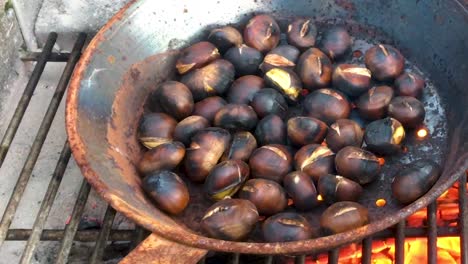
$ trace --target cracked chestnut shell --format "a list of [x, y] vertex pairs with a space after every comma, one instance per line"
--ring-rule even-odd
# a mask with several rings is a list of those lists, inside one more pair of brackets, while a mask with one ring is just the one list
[[303, 211], [307, 211], [312, 209], [316, 207], [317, 203], [317, 191], [314, 184], [313, 180], [309, 176], [303, 172], [298, 171], [294, 171], [286, 175], [283, 180], [283, 185], [286, 191], [289, 196], [293, 201], [295, 207], [299, 210]]
[[345, 119], [349, 117], [351, 111], [351, 107], [349, 102], [344, 95], [337, 91], [330, 89], [320, 89], [313, 92], [306, 97], [303, 104], [304, 110], [305, 115], [316, 118], [324, 122], [328, 125], [330, 125], [335, 122], [339, 119]]
[[218, 49], [221, 53], [222, 53], [226, 52], [229, 48], [233, 46], [240, 45], [243, 43], [243, 39], [241, 34], [236, 28], [229, 26], [213, 29], [210, 33], [208, 37], [208, 41], [214, 44]]
[[409, 96], [417, 98], [421, 96], [423, 90], [425, 85], [425, 81], [422, 76], [418, 75], [418, 74], [406, 72], [399, 76], [395, 81], [395, 91], [398, 95], [403, 96]]
[[371, 182], [375, 180], [380, 171], [381, 166], [377, 157], [373, 153], [356, 147], [349, 146], [340, 150], [336, 155], [335, 159], [335, 163], [336, 169], [339, 175], [343, 176], [359, 183], [360, 184], [366, 184]]
[[256, 125], [258, 121], [258, 118], [255, 112], [250, 106], [243, 104], [228, 104], [219, 110], [216, 114], [214, 120], [214, 126], [221, 127], [230, 130], [252, 130]]
[[288, 45], [280, 45], [272, 50], [265, 56], [261, 65], [260, 64], [260, 68], [264, 73], [274, 68], [283, 68], [293, 70], [296, 65], [296, 62], [300, 54], [299, 50], [296, 47]]
[[290, 103], [295, 103], [299, 100], [302, 89], [302, 85], [301, 81], [294, 71], [286, 69], [280, 68], [273, 68], [265, 73], [264, 79], [266, 80], [267, 85], [271, 86], [281, 93]]
[[278, 213], [282, 211], [286, 208], [288, 203], [286, 194], [282, 186], [276, 182], [270, 180], [262, 179], [249, 179], [239, 191], [239, 198], [248, 200], [252, 202], [256, 207], [260, 215], [269, 216]]
[[192, 93], [193, 97], [195, 101], [199, 101], [210, 96], [222, 94], [228, 89], [234, 79], [235, 70], [233, 65], [229, 61], [221, 59], [218, 59], [203, 67], [199, 69], [194, 70], [182, 76], [180, 81], [188, 87]]
[[153, 94], [154, 101], [158, 104], [162, 111], [178, 120], [183, 119], [188, 116], [192, 113], [194, 107], [194, 103], [192, 94], [188, 88], [182, 83], [175, 81], [167, 81], [162, 84]]
[[331, 59], [335, 60], [341, 58], [350, 50], [352, 43], [351, 37], [345, 28], [341, 27], [335, 27], [326, 31], [323, 36], [321, 42], [321, 48], [325, 54], [327, 54]]
[[192, 136], [202, 129], [209, 127], [209, 121], [205, 118], [201, 116], [192, 115], [180, 121], [176, 126], [174, 132], [174, 140], [182, 142], [185, 146], [189, 146], [191, 141]]
[[213, 97], [208, 97], [196, 103], [195, 102], [194, 108], [193, 115], [197, 115], [206, 118], [209, 122], [213, 122], [215, 116], [218, 111], [228, 103], [222, 98], [218, 96], [211, 96]]
[[363, 93], [367, 91], [370, 87], [371, 81], [371, 72], [367, 68], [354, 64], [339, 64], [335, 69], [333, 73], [332, 78], [333, 86], [345, 94], [353, 97], [358, 96]]
[[335, 166], [334, 162], [335, 158], [335, 154], [327, 147], [316, 144], [310, 144], [305, 146], [304, 146], [297, 151], [294, 158], [295, 164], [295, 169], [305, 173], [314, 180], [315, 184], [322, 176], [335, 172]]
[[138, 164], [139, 171], [143, 174], [147, 174], [154, 171], [161, 170], [173, 170], [183, 159], [185, 155], [185, 147], [182, 143], [174, 141], [176, 142], [169, 142], [163, 143], [155, 147], [144, 153], [141, 159]]
[[372, 77], [380, 81], [385, 81], [392, 80], [396, 78], [403, 72], [405, 63], [405, 59], [401, 53], [397, 49], [392, 46], [383, 44], [379, 44], [372, 47], [366, 52], [365, 57], [365, 62], [366, 66], [372, 73]]
[[146, 148], [150, 149], [155, 147], [163, 143], [167, 142], [172, 141], [174, 130], [177, 124], [177, 121], [169, 115], [162, 113], [148, 113], [143, 115], [140, 121], [138, 132], [138, 139]]
[[227, 160], [232, 159], [246, 161], [248, 160], [252, 153], [257, 147], [257, 142], [254, 136], [250, 132], [246, 131], [240, 131], [242, 132], [237, 132], [232, 136], [232, 140], [230, 143], [229, 147], [225, 152], [221, 160]]
[[297, 47], [298, 48], [303, 50], [314, 46], [316, 42], [317, 36], [317, 29], [314, 23], [310, 19], [302, 18], [296, 18], [292, 23], [288, 25], [287, 33], [287, 37], [288, 43]]
[[297, 72], [304, 85], [304, 87], [311, 91], [317, 89], [327, 87], [331, 83], [332, 77], [332, 64], [330, 59], [323, 52], [316, 48], [310, 48], [303, 53], [299, 58], [296, 68], [296, 72]]
[[265, 220], [262, 226], [262, 231], [264, 239], [268, 242], [285, 242], [305, 240], [312, 239], [310, 238], [315, 237], [315, 235], [310, 225], [306, 219], [302, 216], [296, 213], [290, 212], [284, 212], [272, 216]]
[[245, 28], [243, 36], [244, 37], [244, 41], [247, 45], [256, 49], [263, 53], [265, 53], [271, 50], [278, 45], [280, 38], [280, 29], [278, 25], [274, 19], [270, 15], [260, 14], [262, 15], [257, 15], [250, 19]]
[[387, 118], [378, 120], [372, 122], [367, 125], [365, 130], [364, 139], [366, 143], [366, 148], [375, 153], [382, 155], [391, 155], [396, 153], [401, 150], [401, 144], [405, 137], [405, 132], [404, 128], [401, 123], [397, 120], [388, 116]]
[[337, 152], [344, 147], [348, 146], [352, 146], [359, 147], [362, 145], [364, 132], [360, 125], [356, 122], [352, 120], [348, 119], [340, 119], [331, 125], [326, 137], [326, 141], [329, 148], [336, 152]]
[[417, 99], [413, 97], [405, 96], [398, 96], [393, 98], [388, 107], [388, 116], [392, 117], [401, 122], [404, 127], [409, 128], [416, 128], [424, 122], [425, 115], [425, 111], [423, 103]]
[[256, 49], [243, 44], [241, 45], [232, 47], [225, 52], [224, 58], [232, 63], [235, 69], [236, 76], [250, 75], [255, 74], [258, 72], [259, 67], [263, 60], [263, 54]]
[[299, 117], [294, 117], [288, 120], [287, 125], [287, 134], [290, 141], [293, 145], [298, 146], [302, 146], [313, 143], [321, 143], [325, 137], [327, 133], [328, 128], [326, 124], [320, 120], [312, 117], [298, 116]]
[[184, 74], [194, 69], [198, 69], [215, 60], [221, 57], [218, 50], [211, 42], [202, 41], [194, 44], [184, 49], [181, 53], [176, 63], [176, 67], [179, 73], [180, 74]]
[[276, 115], [268, 115], [259, 121], [255, 130], [255, 137], [257, 138], [259, 145], [280, 144], [286, 144], [286, 125], [280, 117]]
[[360, 197], [363, 191], [361, 185], [349, 179], [342, 176], [336, 175], [328, 174], [321, 177], [320, 178], [317, 186], [318, 192], [322, 197], [324, 201], [330, 204], [341, 201], [357, 201]]
[[254, 95], [252, 100], [250, 104], [254, 110], [257, 114], [260, 119], [270, 114], [275, 114], [280, 116], [284, 116], [288, 111], [288, 107], [287, 103], [285, 99], [279, 92], [274, 89], [270, 88], [263, 88]]
[[153, 200], [158, 208], [170, 214], [175, 215], [179, 214], [187, 207], [190, 198], [188, 188], [181, 178], [176, 173], [164, 170], [162, 171], [156, 171], [146, 176], [142, 181], [142, 188]]
[[229, 89], [226, 98], [229, 103], [234, 104], [249, 104], [253, 98], [254, 94], [261, 90], [264, 86], [264, 79], [254, 75], [246, 75], [235, 80]]
[[208, 208], [200, 223], [202, 230], [210, 237], [224, 240], [239, 241], [247, 237], [250, 232], [252, 231], [259, 219], [259, 215], [254, 204], [247, 200], [239, 199], [225, 199], [217, 202]]
[[278, 182], [282, 182], [283, 177], [292, 170], [292, 158], [290, 153], [286, 146], [275, 144], [260, 147], [253, 152], [249, 160], [252, 178], [262, 178], [272, 180]]
[[215, 166], [211, 171], [205, 180], [204, 186], [204, 190], [209, 197], [214, 200], [221, 200], [226, 197], [230, 197], [235, 194], [244, 183], [249, 176], [250, 170], [248, 165], [244, 161], [238, 160], [228, 160], [220, 163]]
[[354, 202], [346, 201], [335, 203], [325, 210], [320, 219], [320, 223], [324, 233], [328, 235], [335, 234], [351, 230], [365, 225], [369, 223], [369, 216], [368, 209], [358, 203]]
[[394, 92], [392, 88], [384, 85], [385, 86], [377, 86], [370, 89], [359, 97], [356, 102], [356, 106], [359, 112], [362, 117], [368, 120], [376, 120], [382, 118], [387, 114], [387, 110], [388, 106], [394, 95]]

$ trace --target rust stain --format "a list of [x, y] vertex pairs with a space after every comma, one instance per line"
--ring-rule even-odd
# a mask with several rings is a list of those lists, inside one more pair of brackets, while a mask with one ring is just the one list
[[116, 59], [113, 55], [109, 55], [107, 58], [107, 59], [110, 64], [114, 64], [116, 60]]

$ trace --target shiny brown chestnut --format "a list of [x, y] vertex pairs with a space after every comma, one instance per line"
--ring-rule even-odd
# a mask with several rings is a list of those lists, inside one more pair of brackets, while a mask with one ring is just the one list
[[409, 128], [416, 128], [424, 122], [425, 115], [425, 111], [423, 103], [417, 99], [413, 97], [405, 96], [398, 96], [393, 98], [388, 107], [388, 116], [392, 117], [401, 122], [404, 127]]
[[327, 87], [331, 83], [332, 77], [332, 64], [330, 59], [323, 52], [316, 48], [310, 48], [303, 53], [299, 58], [296, 68], [296, 72], [297, 72], [304, 85], [304, 87], [311, 91], [317, 89]]
[[295, 164], [295, 169], [305, 173], [314, 180], [316, 184], [322, 175], [332, 174], [335, 170], [335, 166], [334, 162], [335, 158], [335, 154], [327, 147], [316, 144], [310, 144], [304, 146], [297, 151], [294, 158]]
[[287, 39], [288, 43], [297, 47], [298, 48], [303, 50], [314, 46], [316, 42], [317, 36], [317, 29], [314, 23], [310, 19], [302, 18], [296, 18], [292, 23], [288, 25], [287, 34]]
[[387, 118], [374, 121], [370, 123], [366, 126], [364, 137], [364, 141], [366, 142], [366, 148], [375, 153], [382, 155], [391, 155], [396, 153], [401, 150], [401, 144], [405, 137], [405, 132], [404, 128], [401, 123], [397, 120], [388, 116]]
[[335, 122], [339, 119], [345, 119], [349, 116], [351, 111], [351, 107], [349, 102], [344, 95], [337, 91], [332, 89], [319, 89], [309, 94], [305, 99], [303, 104], [304, 110], [305, 115], [316, 118], [324, 122], [328, 125], [330, 125]]
[[288, 106], [286, 101], [284, 97], [280, 93], [274, 89], [270, 88], [263, 88], [254, 95], [252, 100], [250, 104], [254, 110], [257, 114], [260, 119], [270, 114], [275, 114], [282, 117], [286, 114], [288, 110]]
[[154, 171], [161, 170], [173, 170], [183, 159], [185, 155], [185, 146], [179, 142], [175, 141], [173, 142], [169, 142], [163, 143], [155, 147], [144, 153], [141, 159], [138, 164], [138, 170], [143, 174], [147, 174]]
[[181, 53], [178, 60], [176, 62], [176, 67], [179, 73], [180, 74], [184, 74], [194, 69], [198, 69], [221, 57], [218, 50], [212, 43], [206, 41], [202, 41], [194, 44], [184, 49]]
[[251, 174], [253, 178], [262, 178], [272, 180], [278, 182], [282, 182], [283, 178], [287, 173], [291, 171], [292, 167], [292, 158], [290, 153], [286, 146], [275, 144], [260, 147], [253, 152], [249, 160], [249, 164], [251, 169]]
[[226, 96], [227, 101], [232, 104], [249, 104], [253, 98], [254, 94], [261, 90], [264, 86], [264, 80], [258, 76], [252, 75], [247, 75], [239, 78], [235, 80], [229, 89]]
[[173, 136], [177, 121], [169, 115], [162, 113], [148, 113], [143, 115], [140, 121], [138, 132], [138, 139], [146, 148], [150, 149], [155, 147], [163, 143], [167, 142], [172, 141]]
[[162, 111], [172, 116], [178, 120], [183, 119], [188, 116], [192, 113], [194, 107], [194, 103], [192, 94], [188, 88], [182, 83], [175, 81], [167, 81], [162, 84], [153, 94], [153, 101], [158, 104]]
[[370, 88], [371, 78], [371, 72], [367, 68], [354, 64], [339, 64], [335, 69], [332, 76], [332, 82], [334, 87], [342, 92], [347, 95], [353, 97], [358, 96], [365, 92]]
[[294, 117], [288, 120], [287, 125], [287, 134], [290, 141], [293, 145], [298, 146], [302, 146], [313, 143], [321, 143], [325, 137], [327, 133], [328, 128], [326, 124], [320, 120], [312, 117], [298, 116], [299, 117]]
[[179, 176], [173, 172], [162, 170], [164, 171], [155, 171], [146, 176], [142, 181], [142, 188], [155, 202], [157, 207], [166, 212], [175, 215], [180, 214], [188, 205], [190, 198], [189, 192], [187, 186]]
[[259, 121], [255, 130], [255, 136], [260, 146], [272, 144], [281, 144], [286, 145], [286, 126], [283, 120], [279, 116], [271, 114], [265, 117]]
[[268, 242], [285, 242], [305, 240], [311, 239], [311, 238], [316, 236], [307, 220], [302, 216], [296, 213], [290, 212], [284, 212], [272, 216], [266, 219], [262, 226], [262, 231], [264, 239]]
[[211, 171], [205, 180], [204, 185], [204, 190], [207, 195], [212, 199], [217, 201], [225, 198], [226, 197], [230, 197], [235, 194], [244, 183], [249, 176], [250, 170], [248, 165], [244, 162], [240, 160], [228, 160], [220, 163], [215, 166]]
[[225, 52], [224, 58], [232, 63], [235, 69], [236, 76], [240, 76], [256, 74], [258, 71], [259, 67], [263, 60], [263, 54], [256, 49], [243, 44], [241, 45], [232, 47]]
[[254, 136], [250, 132], [246, 131], [240, 131], [242, 132], [237, 132], [232, 136], [232, 140], [228, 148], [223, 155], [222, 160], [228, 160], [230, 159], [246, 161], [248, 160], [252, 153], [257, 147], [257, 142]]
[[273, 68], [265, 73], [264, 79], [266, 80], [266, 84], [274, 88], [284, 95], [287, 100], [293, 103], [295, 103], [299, 100], [302, 89], [302, 85], [301, 81], [294, 71], [286, 69], [278, 68]]
[[205, 118], [201, 116], [192, 115], [180, 121], [176, 126], [174, 132], [174, 140], [182, 142], [185, 146], [189, 146], [191, 141], [192, 136], [196, 134], [199, 131], [205, 128], [209, 127], [209, 121]]
[[303, 172], [298, 171], [294, 171], [286, 175], [283, 180], [283, 185], [286, 191], [289, 196], [293, 201], [295, 207], [299, 210], [303, 211], [307, 211], [312, 209], [316, 207], [318, 202], [317, 199], [317, 191], [314, 184], [313, 180], [309, 176]]
[[269, 216], [278, 213], [282, 211], [287, 207], [288, 203], [287, 197], [285, 192], [282, 186], [276, 182], [270, 180], [262, 179], [249, 179], [239, 191], [239, 198], [248, 200], [252, 202], [256, 207], [260, 215]]
[[343, 176], [361, 184], [366, 184], [371, 182], [375, 180], [380, 171], [381, 166], [377, 157], [372, 153], [368, 151], [355, 147], [351, 146], [347, 146], [342, 149], [336, 154], [335, 161], [335, 166], [339, 176], [340, 175]]
[[361, 185], [349, 179], [342, 176], [337, 175], [327, 174], [320, 177], [317, 187], [319, 193], [325, 202], [330, 204], [341, 201], [357, 201], [360, 197], [363, 191]]
[[234, 131], [244, 130], [248, 131], [254, 128], [258, 122], [258, 118], [254, 110], [250, 106], [243, 104], [228, 104], [220, 109], [216, 114], [214, 120], [214, 126], [221, 127], [230, 130], [236, 130]]
[[366, 52], [365, 57], [365, 62], [366, 66], [372, 73], [372, 77], [380, 81], [392, 80], [396, 78], [403, 72], [405, 63], [405, 59], [401, 53], [397, 49], [392, 46], [383, 44], [379, 44], [372, 47]]
[[349, 201], [345, 201], [341, 202], [338, 202], [332, 205], [324, 211], [320, 219], [320, 222], [323, 232], [328, 235], [335, 234], [351, 230], [365, 225], [369, 223], [369, 216], [368, 209], [358, 203]]
[[206, 118], [209, 122], [213, 122], [214, 118], [214, 117], [219, 110], [226, 105], [227, 105], [227, 102], [222, 98], [218, 96], [211, 96], [213, 97], [208, 97], [196, 103], [195, 102], [194, 108], [193, 115], [197, 115]]
[[398, 95], [405, 96], [409, 96], [417, 98], [421, 96], [423, 90], [425, 85], [425, 81], [422, 76], [418, 75], [418, 74], [406, 72], [399, 76], [395, 81], [395, 90]]
[[337, 152], [344, 147], [349, 146], [361, 147], [363, 140], [364, 131], [358, 123], [352, 120], [348, 119], [340, 119], [331, 125], [326, 137], [326, 141], [329, 148], [335, 152]]
[[300, 54], [299, 50], [296, 47], [288, 45], [280, 45], [272, 50], [264, 57], [263, 61], [260, 66], [260, 68], [264, 73], [274, 68], [284, 68], [288, 69], [293, 70], [296, 64], [296, 62]]
[[228, 60], [218, 59], [203, 67], [199, 69], [194, 70], [182, 76], [180, 81], [188, 87], [192, 93], [193, 97], [195, 101], [199, 101], [210, 96], [222, 94], [228, 89], [234, 79], [235, 71], [234, 67]]
[[376, 120], [382, 118], [387, 114], [387, 110], [388, 106], [394, 95], [394, 92], [392, 88], [388, 86], [377, 86], [370, 89], [359, 97], [356, 102], [357, 109], [362, 117], [368, 120]]
[[393, 195], [400, 203], [407, 204], [412, 203], [429, 191], [441, 175], [441, 169], [438, 164], [431, 160], [425, 159], [420, 159], [409, 164], [397, 173], [392, 183], [392, 189]]
[[271, 50], [278, 45], [280, 38], [280, 29], [278, 25], [274, 19], [270, 15], [260, 14], [262, 15], [257, 15], [250, 19], [246, 26], [244, 30], [244, 40], [247, 45], [256, 49], [263, 53], [265, 53]]
[[213, 29], [208, 36], [208, 41], [214, 44], [218, 49], [221, 53], [223, 53], [227, 51], [230, 47], [238, 45], [241, 45], [243, 42], [242, 34], [235, 28], [230, 26], [224, 26], [224, 27]]
[[239, 199], [225, 199], [217, 202], [207, 209], [207, 211], [203, 217], [200, 224], [203, 231], [210, 237], [218, 239], [234, 241], [239, 241], [247, 237], [250, 232], [252, 231], [259, 219], [259, 215], [254, 204], [247, 200]]
[[351, 37], [345, 28], [341, 27], [335, 27], [326, 31], [323, 36], [321, 41], [320, 46], [324, 53], [328, 55], [333, 60], [341, 58], [346, 54], [346, 52], [350, 50], [352, 43]]

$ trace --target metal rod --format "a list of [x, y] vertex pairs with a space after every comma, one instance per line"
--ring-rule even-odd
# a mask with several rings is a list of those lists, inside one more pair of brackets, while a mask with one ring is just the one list
[[306, 255], [300, 255], [295, 257], [295, 262], [293, 263], [298, 264], [305, 264], [305, 261]]
[[331, 264], [337, 264], [339, 259], [339, 249], [337, 248], [335, 249], [333, 249], [328, 252], [328, 263]]
[[402, 264], [404, 263], [405, 251], [405, 247], [404, 249], [405, 243], [405, 226], [406, 224], [404, 220], [397, 224], [397, 226], [395, 238], [395, 263], [398, 264]]
[[104, 218], [102, 227], [95, 245], [94, 250], [89, 263], [93, 264], [102, 262], [102, 257], [104, 250], [105, 247], [107, 243], [108, 237], [112, 227], [112, 224], [114, 220], [116, 213], [116, 212], [112, 207], [108, 205]]
[[370, 264], [372, 259], [372, 237], [368, 237], [364, 239], [362, 243], [362, 249], [361, 247], [362, 252], [362, 256], [361, 260], [362, 264]]
[[[77, 231], [73, 241], [86, 242], [95, 242], [98, 238], [100, 230], [96, 229], [91, 230], [85, 230]], [[23, 241], [28, 240], [32, 233], [32, 229], [10, 229], [7, 236], [6, 241]], [[44, 229], [41, 234], [40, 239], [42, 241], [61, 241], [65, 234], [65, 230], [61, 229]], [[111, 230], [108, 240], [111, 241], [131, 241], [135, 234], [135, 230]]]
[[273, 264], [273, 256], [272, 255], [268, 255], [267, 257], [266, 255], [265, 262], [264, 264]]
[[437, 205], [435, 201], [431, 203], [430, 203], [427, 209], [428, 231], [427, 236], [428, 234], [428, 243], [427, 247], [428, 261], [429, 264], [436, 264], [437, 262], [437, 227], [436, 223], [437, 219], [436, 220]]
[[136, 226], [133, 237], [132, 238], [132, 243], [131, 247], [132, 249], [138, 246], [148, 235], [149, 231], [139, 226]]
[[468, 195], [466, 186], [467, 182], [467, 176], [464, 172], [459, 180], [459, 220], [460, 236], [461, 264], [468, 264], [468, 212], [467, 205], [468, 207], [467, 198]]
[[[16, 108], [13, 116], [4, 135], [0, 145], [0, 167], [1, 167], [5, 159], [7, 153], [15, 135], [26, 110], [32, 97], [34, 91], [38, 83], [57, 38], [57, 33], [53, 32], [48, 35], [46, 43], [37, 62], [29, 80], [21, 97]], [[0, 241], [0, 245], [3, 240], [2, 238]]]
[[[68, 61], [71, 54], [71, 53], [66, 52], [62, 53], [58, 53], [54, 52], [52, 53], [51, 53], [47, 61], [50, 62], [66, 62]], [[22, 54], [20, 58], [23, 61], [38, 61], [40, 57], [41, 53], [42, 52], [26, 52]]]
[[232, 260], [232, 262], [230, 263], [235, 264], [239, 264], [240, 257], [240, 253], [233, 253]]

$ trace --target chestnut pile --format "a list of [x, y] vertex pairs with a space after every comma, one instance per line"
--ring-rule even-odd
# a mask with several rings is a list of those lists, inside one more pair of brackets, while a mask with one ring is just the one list
[[[285, 33], [288, 44], [280, 43], [281, 30], [275, 19], [268, 15], [256, 15], [247, 23], [242, 34], [234, 27], [226, 26], [212, 30], [206, 41], [196, 43], [182, 50], [176, 64], [179, 80], [163, 82], [150, 96], [156, 110], [143, 114], [138, 133], [140, 143], [148, 149], [137, 166], [143, 177], [142, 188], [161, 210], [174, 215], [180, 214], [191, 201], [186, 180], [202, 185], [207, 198], [214, 202], [201, 219], [200, 226], [206, 235], [214, 238], [237, 241], [246, 239], [255, 226], [260, 223], [264, 241], [279, 242], [309, 239], [320, 235], [302, 214], [324, 204], [330, 205], [323, 213], [320, 220], [322, 235], [339, 233], [365, 225], [369, 222], [369, 210], [358, 202], [367, 185], [378, 178], [382, 168], [380, 157], [400, 153], [407, 131], [421, 126], [425, 117], [424, 105], [418, 99], [425, 85], [422, 77], [414, 73], [404, 72], [405, 59], [396, 48], [385, 44], [375, 45], [365, 52], [364, 65], [343, 63], [350, 58], [352, 38], [344, 28], [335, 27], [324, 32], [319, 36], [317, 28], [310, 19], [299, 18], [290, 23]], [[399, 172], [391, 186], [396, 199], [403, 204], [411, 203], [426, 193], [438, 179], [441, 169], [431, 160], [417, 160]]]

